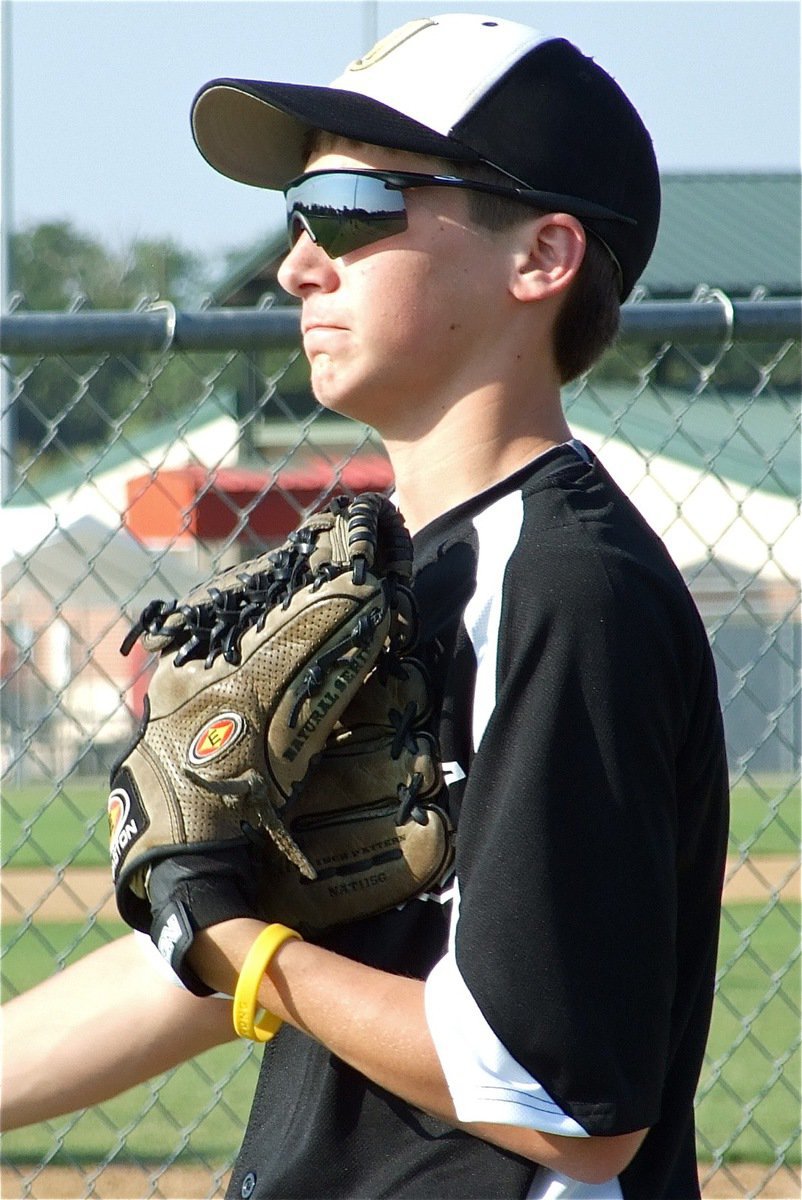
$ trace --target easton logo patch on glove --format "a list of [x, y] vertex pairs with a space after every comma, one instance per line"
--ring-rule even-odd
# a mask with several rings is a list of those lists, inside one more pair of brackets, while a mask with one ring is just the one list
[[108, 801], [108, 812], [110, 843], [110, 851], [113, 871], [116, 875], [122, 857], [127, 851], [130, 845], [146, 831], [149, 821], [129, 773], [122, 770], [117, 773], [115, 780], [116, 785], [110, 794]]

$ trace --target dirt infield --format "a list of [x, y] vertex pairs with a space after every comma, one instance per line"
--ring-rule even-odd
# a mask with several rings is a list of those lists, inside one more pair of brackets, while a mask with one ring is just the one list
[[94, 913], [103, 920], [120, 920], [115, 906], [109, 870], [102, 868], [74, 868], [65, 870], [61, 877], [50, 868], [7, 868], [0, 879], [0, 918], [3, 924], [15, 923], [33, 914], [37, 921], [67, 922], [84, 920], [88, 913]]
[[[98, 1200], [145, 1200], [150, 1196], [173, 1200], [216, 1200], [224, 1195], [225, 1179], [216, 1190], [213, 1173], [205, 1169], [172, 1167], [154, 1179], [154, 1172], [144, 1167], [111, 1165], [96, 1175], [96, 1169], [79, 1170], [66, 1167], [31, 1168], [3, 1166], [0, 1181], [3, 1200], [23, 1200], [26, 1196], [36, 1200], [82, 1200], [85, 1196]], [[735, 1163], [732, 1167], [720, 1168], [703, 1187], [703, 1200], [743, 1200], [748, 1197], [758, 1200], [797, 1200], [800, 1196], [800, 1174], [784, 1167], [775, 1173], [770, 1166]], [[706, 1175], [702, 1165], [702, 1179]]]
[[[0, 912], [3, 924], [14, 923], [34, 914], [37, 921], [83, 921], [90, 912], [108, 920], [119, 919], [113, 899], [109, 870], [102, 868], [69, 868], [59, 877], [50, 869], [9, 868], [3, 874], [0, 884], [1, 903]], [[777, 891], [783, 900], [800, 900], [799, 856], [778, 855], [752, 858], [740, 865], [736, 862], [728, 862], [724, 902], [766, 901]]]
[[[802, 1186], [799, 1169], [780, 1168], [775, 1174], [770, 1166], [752, 1164], [735, 1164], [731, 1167], [720, 1168], [702, 1188], [703, 1200], [743, 1200], [747, 1197], [757, 1200], [799, 1200]], [[701, 1177], [705, 1179], [705, 1170], [702, 1164]]]
[[3, 1200], [21, 1200], [30, 1196], [34, 1200], [81, 1200], [85, 1197], [100, 1200], [145, 1200], [149, 1197], [161, 1197], [169, 1200], [215, 1200], [224, 1196], [227, 1176], [216, 1190], [213, 1171], [191, 1167], [171, 1167], [154, 1179], [157, 1168], [121, 1165], [111, 1165], [98, 1173], [98, 1168], [47, 1167], [3, 1166], [0, 1174], [0, 1184]]

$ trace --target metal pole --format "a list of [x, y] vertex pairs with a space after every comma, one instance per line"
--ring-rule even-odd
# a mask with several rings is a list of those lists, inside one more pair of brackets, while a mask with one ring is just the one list
[[[289, 353], [300, 348], [299, 307], [283, 306], [272, 309], [211, 309], [190, 313], [157, 306], [141, 312], [23, 312], [0, 315], [0, 353], [10, 355], [71, 354], [185, 351], [204, 352], [271, 349]], [[797, 340], [802, 334], [802, 296], [751, 301], [733, 300], [731, 327], [721, 305], [679, 301], [647, 302], [622, 306], [621, 343], [636, 343], [654, 339], [694, 344], [719, 341], [731, 336], [742, 342]]]
[[[13, 269], [12, 238], [14, 226], [13, 139], [12, 29], [11, 24], [12, 0], [2, 0], [0, 7], [0, 71], [2, 81], [0, 132], [0, 313], [7, 314], [13, 287]], [[15, 415], [11, 406], [10, 372], [0, 367], [0, 502], [5, 503], [13, 491], [15, 480]]]
[[364, 52], [366, 52], [374, 46], [378, 39], [378, 0], [363, 0], [362, 5], [363, 33], [363, 38]]

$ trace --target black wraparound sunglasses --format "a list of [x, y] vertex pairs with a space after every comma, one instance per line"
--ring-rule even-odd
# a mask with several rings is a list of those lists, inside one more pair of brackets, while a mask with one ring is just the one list
[[408, 227], [404, 193], [408, 189], [426, 187], [448, 187], [502, 196], [536, 208], [570, 213], [578, 218], [612, 220], [635, 225], [634, 219], [600, 205], [574, 197], [522, 187], [510, 187], [446, 176], [365, 169], [361, 170], [325, 170], [306, 173], [291, 181], [285, 189], [289, 241], [292, 247], [303, 231], [333, 259], [404, 231]]

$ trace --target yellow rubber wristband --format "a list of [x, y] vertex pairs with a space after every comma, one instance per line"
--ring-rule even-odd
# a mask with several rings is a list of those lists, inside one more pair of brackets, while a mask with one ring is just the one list
[[271, 1039], [283, 1024], [282, 1019], [265, 1011], [259, 1022], [254, 1022], [258, 1005], [258, 991], [267, 967], [280, 946], [290, 939], [303, 940], [299, 933], [281, 924], [270, 924], [258, 935], [248, 953], [241, 969], [235, 991], [233, 1003], [233, 1023], [236, 1034], [240, 1037], [264, 1043]]

